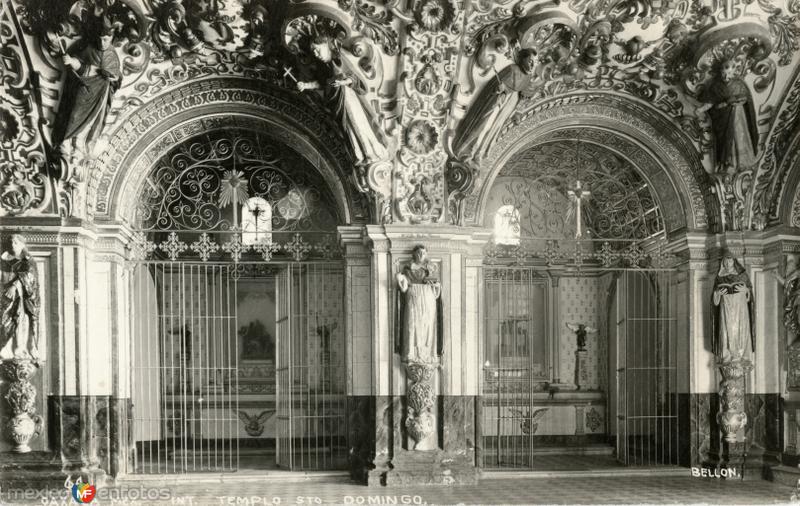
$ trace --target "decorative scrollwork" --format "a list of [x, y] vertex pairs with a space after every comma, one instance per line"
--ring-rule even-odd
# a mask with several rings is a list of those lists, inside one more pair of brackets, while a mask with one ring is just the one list
[[662, 240], [653, 241], [561, 239], [522, 236], [517, 245], [499, 244], [491, 241], [484, 250], [484, 262], [489, 265], [534, 265], [561, 266], [591, 269], [623, 268], [628, 269], [670, 269], [675, 267], [680, 259], [666, 249], [666, 243]]
[[234, 229], [235, 214], [231, 204], [238, 208], [241, 198], [226, 194], [235, 176], [238, 190], [249, 191], [251, 197], [261, 197], [272, 206], [271, 231], [325, 229], [335, 225], [337, 218], [331, 214], [330, 197], [324, 193], [325, 184], [312, 175], [313, 171], [290, 166], [290, 160], [299, 161], [299, 157], [291, 154], [255, 134], [241, 131], [228, 131], [214, 136], [210, 135], [185, 143], [160, 160], [148, 180], [137, 210], [137, 219], [142, 230], [177, 230], [202, 232]]
[[[613, 239], [643, 239], [664, 233], [664, 222], [652, 191], [631, 164], [614, 154], [594, 144], [560, 141], [534, 147], [518, 155], [500, 172], [491, 191], [487, 213], [492, 215], [499, 206], [510, 205], [519, 210], [522, 235], [533, 237], [569, 237], [574, 235], [575, 216], [566, 192], [574, 185], [577, 178], [591, 190], [591, 198], [584, 204], [582, 218], [586, 221], [583, 225], [593, 237]], [[492, 216], [486, 215], [487, 223], [491, 223]]]
[[152, 28], [152, 38], [161, 53], [161, 58], [179, 59], [188, 54], [204, 52], [206, 47], [213, 48], [220, 48], [233, 40], [233, 30], [230, 24], [234, 18], [225, 14], [226, 2], [222, 0], [217, 0], [210, 2], [197, 2], [185, 0], [150, 0], [151, 8], [157, 21]]
[[0, 58], [0, 93], [2, 105], [0, 109], [0, 209], [7, 214], [18, 215], [35, 210], [45, 213], [47, 205], [51, 203], [51, 186], [47, 180], [44, 136], [42, 128], [44, 124], [39, 114], [40, 110], [36, 102], [37, 92], [32, 74], [33, 65], [30, 59], [30, 53], [25, 50], [23, 34], [18, 32], [19, 23], [13, 5], [4, 1], [0, 13]]
[[362, 33], [370, 39], [380, 44], [386, 54], [390, 56], [396, 55], [399, 50], [399, 35], [392, 26], [393, 15], [390, 10], [380, 10], [370, 3], [362, 0], [338, 0], [339, 7], [351, 15], [353, 19], [352, 29]]

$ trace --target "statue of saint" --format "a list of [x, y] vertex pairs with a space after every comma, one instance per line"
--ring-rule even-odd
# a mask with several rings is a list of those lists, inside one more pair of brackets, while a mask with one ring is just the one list
[[[339, 118], [352, 146], [357, 162], [364, 164], [369, 164], [388, 158], [388, 152], [373, 128], [371, 117], [375, 115], [368, 103], [364, 103], [360, 97], [366, 94], [367, 89], [365, 84], [360, 80], [356, 72], [350, 67], [347, 59], [339, 57], [338, 52], [334, 50], [334, 41], [328, 36], [319, 36], [311, 44], [311, 48], [316, 58], [327, 65], [332, 76], [325, 85], [334, 91], [335, 112]], [[297, 88], [301, 91], [322, 88], [320, 81], [298, 81]]]
[[717, 357], [725, 362], [743, 358], [748, 348], [755, 352], [754, 313], [754, 301], [751, 282], [744, 268], [733, 256], [730, 252], [726, 252], [722, 258], [717, 276], [714, 282], [712, 300], [713, 306], [712, 351]]
[[413, 250], [413, 261], [396, 276], [401, 298], [399, 325], [400, 329], [397, 350], [406, 362], [425, 364], [436, 364], [441, 353], [442, 320], [441, 301], [441, 286], [434, 266], [428, 261], [425, 246], [417, 245]]
[[38, 323], [40, 304], [40, 297], [37, 270], [35, 262], [27, 250], [24, 237], [16, 233], [11, 240], [12, 251], [3, 253], [0, 257], [0, 261], [3, 290], [0, 318], [2, 333], [0, 340], [0, 359], [29, 359], [38, 360]]
[[122, 74], [120, 61], [112, 45], [114, 34], [114, 26], [108, 18], [104, 17], [101, 22], [95, 23], [98, 27], [96, 38], [74, 56], [64, 53], [62, 57], [67, 70], [67, 74], [52, 134], [52, 144], [60, 148], [62, 156], [69, 157], [75, 150], [91, 156], [95, 142], [101, 134], [114, 94], [120, 86]]
[[537, 60], [537, 54], [534, 49], [526, 48], [519, 51], [517, 62], [497, 76], [497, 85], [493, 93], [482, 102], [474, 104], [475, 110], [471, 112], [462, 125], [460, 134], [455, 143], [458, 155], [465, 162], [480, 163], [492, 147], [504, 125], [513, 114], [519, 101], [520, 93], [530, 88], [535, 79], [534, 71]]
[[717, 171], [730, 174], [734, 174], [742, 170], [752, 168], [757, 162], [758, 139], [757, 120], [754, 104], [749, 88], [739, 74], [737, 63], [732, 58], [721, 63], [718, 74], [700, 94], [699, 99], [705, 104], [696, 110], [698, 117], [707, 111], [710, 117], [714, 139]]
[[773, 275], [784, 288], [783, 317], [783, 321], [787, 331], [791, 333], [795, 336], [800, 336], [800, 267], [798, 264], [798, 256], [795, 254], [790, 254], [786, 256], [785, 278], [774, 272]]

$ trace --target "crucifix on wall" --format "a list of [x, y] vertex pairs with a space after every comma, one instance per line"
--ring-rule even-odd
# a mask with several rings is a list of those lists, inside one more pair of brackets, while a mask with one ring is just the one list
[[583, 188], [580, 180], [577, 179], [574, 188], [567, 191], [569, 198], [573, 202], [576, 222], [576, 227], [575, 238], [579, 240], [582, 236], [582, 203], [584, 199], [588, 199], [591, 194], [589, 190]]

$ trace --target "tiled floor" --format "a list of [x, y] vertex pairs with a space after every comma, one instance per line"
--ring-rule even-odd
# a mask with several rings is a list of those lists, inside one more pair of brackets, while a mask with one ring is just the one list
[[[162, 493], [160, 500], [116, 502], [102, 499], [101, 492], [112, 493], [111, 489], [98, 492], [97, 504], [261, 505], [272, 504], [349, 504], [359, 505], [380, 504], [653, 504], [766, 504], [789, 503], [793, 490], [785, 485], [763, 481], [728, 481], [712, 478], [692, 478], [687, 468], [685, 476], [613, 476], [595, 477], [579, 476], [548, 478], [517, 475], [513, 478], [485, 478], [476, 486], [445, 487], [369, 488], [349, 483], [344, 478], [295, 475], [286, 479], [273, 475], [251, 476], [247, 479], [226, 477], [224, 482], [184, 482], [167, 486], [153, 482], [128, 482], [115, 491], [117, 497], [125, 497], [123, 489], [132, 490], [142, 486], [151, 494]], [[8, 501], [9, 504], [43, 504], [39, 499], [33, 502]]]

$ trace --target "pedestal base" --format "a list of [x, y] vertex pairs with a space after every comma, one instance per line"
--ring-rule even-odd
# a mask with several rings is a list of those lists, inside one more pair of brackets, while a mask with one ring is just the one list
[[11, 453], [0, 453], [0, 487], [4, 492], [14, 489], [62, 489], [67, 475], [63, 472], [61, 459], [49, 452], [38, 452], [34, 451], [25, 454]]
[[586, 388], [588, 385], [589, 380], [587, 367], [588, 355], [588, 350], [576, 350], [575, 377], [575, 384], [577, 389]]
[[391, 462], [391, 469], [385, 473], [382, 480], [385, 485], [445, 485], [464, 485], [477, 484], [479, 472], [472, 461], [462, 456], [455, 456], [439, 450], [426, 452], [404, 451], [394, 457]]

